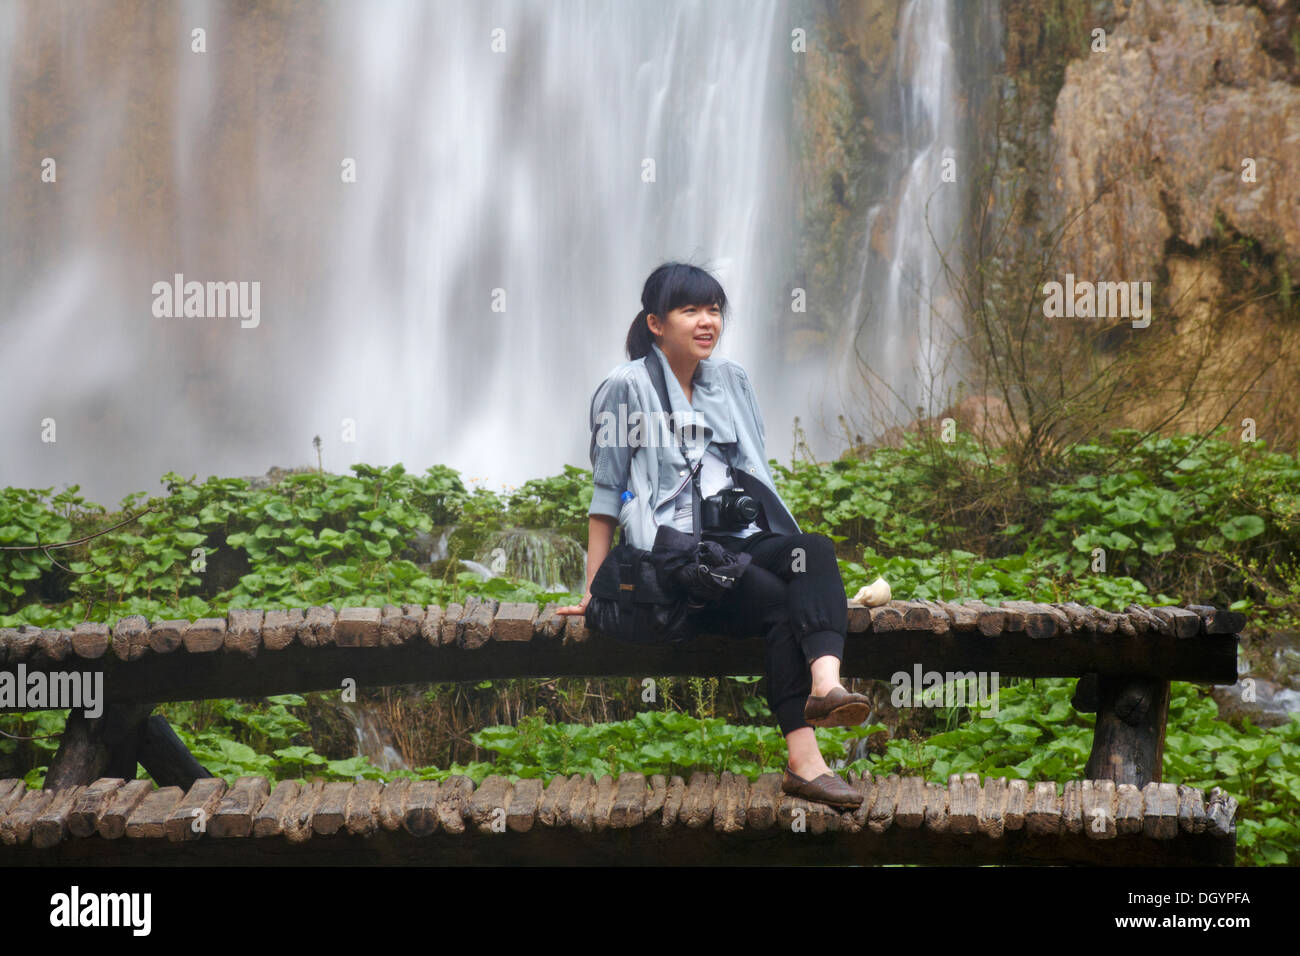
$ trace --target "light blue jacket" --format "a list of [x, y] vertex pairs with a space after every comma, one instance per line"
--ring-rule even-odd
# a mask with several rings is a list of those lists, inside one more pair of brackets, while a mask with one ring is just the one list
[[[651, 354], [616, 367], [595, 391], [591, 404], [591, 455], [594, 489], [589, 513], [617, 517], [624, 542], [645, 550], [652, 549], [658, 525], [672, 524], [673, 503], [712, 440], [732, 468], [733, 480], [763, 503], [759, 526], [782, 534], [799, 534], [798, 524], [778, 495], [766, 462], [764, 423], [746, 371], [734, 360], [701, 359], [692, 381], [693, 396], [690, 404], [658, 345], [652, 343]], [[705, 424], [692, 434], [688, 431], [685, 457], [668, 428], [659, 429], [657, 423], [685, 422], [695, 413]], [[648, 360], [661, 362], [672, 409], [663, 410], [645, 365]], [[620, 501], [624, 489], [635, 496], [625, 504]]]

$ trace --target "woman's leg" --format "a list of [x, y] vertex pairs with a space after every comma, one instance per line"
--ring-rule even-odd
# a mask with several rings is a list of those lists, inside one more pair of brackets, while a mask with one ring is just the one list
[[815, 732], [802, 715], [809, 695], [823, 696], [837, 685], [847, 623], [847, 601], [831, 541], [821, 534], [754, 536], [724, 543], [731, 550], [746, 550], [754, 558], [732, 595], [702, 629], [738, 634], [764, 633], [766, 641], [768, 703], [788, 744], [791, 771], [808, 781], [829, 771], [816, 742]]

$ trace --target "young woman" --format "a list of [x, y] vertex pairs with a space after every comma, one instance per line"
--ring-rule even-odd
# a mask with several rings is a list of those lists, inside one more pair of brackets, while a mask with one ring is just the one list
[[[789, 763], [782, 780], [784, 792], [841, 807], [859, 806], [862, 797], [827, 766], [816, 743], [813, 726], [848, 726], [863, 723], [870, 709], [867, 697], [845, 691], [838, 680], [847, 626], [847, 599], [831, 540], [822, 534], [803, 534], [776, 491], [768, 469], [763, 421], [745, 369], [733, 361], [710, 358], [722, 332], [727, 300], [721, 285], [706, 271], [690, 264], [664, 263], [643, 284], [642, 311], [635, 317], [625, 342], [630, 361], [616, 368], [596, 390], [591, 407], [594, 492], [590, 508], [587, 591], [581, 604], [558, 609], [559, 614], [583, 614], [590, 599], [590, 583], [611, 549], [616, 524], [634, 547], [650, 550], [658, 525], [669, 523], [690, 534], [693, 529], [691, 472], [700, 461], [701, 495], [706, 498], [723, 488], [740, 487], [762, 504], [758, 519], [710, 529], [701, 516], [701, 533], [730, 551], [751, 553], [752, 561], [729, 596], [697, 618], [702, 632], [741, 636], [763, 634], [766, 644], [766, 681], [769, 704], [788, 743]], [[693, 413], [695, 425], [685, 456], [675, 440], [660, 442], [627, 436], [624, 422], [682, 420]], [[644, 363], [661, 362], [672, 408], [663, 410]]]

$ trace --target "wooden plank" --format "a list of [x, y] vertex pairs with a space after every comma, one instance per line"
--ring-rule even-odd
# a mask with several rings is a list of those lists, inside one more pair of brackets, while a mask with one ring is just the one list
[[496, 599], [482, 598], [466, 617], [460, 635], [460, 646], [472, 650], [480, 648], [490, 641], [492, 634], [494, 617], [500, 602]]
[[902, 829], [917, 829], [923, 825], [925, 816], [925, 782], [923, 776], [909, 775], [901, 778], [895, 817], [895, 822]]
[[1004, 831], [1018, 831], [1024, 828], [1025, 818], [1029, 805], [1029, 793], [1028, 782], [1022, 779], [1015, 778], [1008, 781], [1007, 788], [1007, 796], [1004, 814]]
[[261, 633], [265, 615], [262, 609], [229, 609], [227, 613], [227, 627], [223, 646], [226, 651], [247, 658], [255, 658], [263, 645]]
[[342, 646], [337, 640], [338, 613], [332, 605], [307, 607], [297, 631], [297, 641], [307, 647]]
[[1097, 634], [1104, 635], [1112, 635], [1118, 630], [1118, 614], [1094, 607], [1088, 607]]
[[502, 604], [497, 611], [493, 621], [491, 639], [500, 642], [527, 642], [533, 638], [534, 624], [538, 615], [538, 606], [531, 602], [508, 602]]
[[469, 816], [479, 833], [505, 832], [506, 814], [511, 789], [510, 782], [504, 775], [488, 775], [469, 797]]
[[1075, 633], [1087, 633], [1095, 630], [1094, 618], [1087, 608], [1075, 602], [1066, 602], [1053, 605], [1063, 612], [1071, 622], [1071, 631]]
[[[594, 809], [597, 793], [597, 784], [592, 774], [580, 775], [577, 784], [573, 787], [567, 812], [567, 825], [581, 832], [590, 833], [594, 827]], [[560, 816], [564, 818], [563, 808]]]
[[125, 834], [128, 839], [163, 839], [166, 835], [166, 826], [168, 818], [185, 796], [184, 791], [179, 787], [172, 786], [153, 790], [145, 796], [128, 816], [126, 822]]
[[942, 604], [928, 600], [919, 602], [929, 611], [930, 618], [928, 629], [935, 635], [947, 634], [953, 627], [953, 621]]
[[1145, 627], [1145, 632], [1152, 635], [1159, 634], [1163, 636], [1173, 636], [1173, 630], [1171, 625], [1150, 612], [1150, 610], [1140, 605], [1130, 604], [1125, 610], [1138, 626], [1139, 633], [1143, 632], [1141, 628]]
[[300, 795], [301, 785], [295, 781], [289, 780], [278, 781], [271, 794], [253, 816], [253, 836], [257, 838], [280, 835], [283, 831], [283, 820]]
[[593, 809], [592, 820], [595, 832], [602, 832], [608, 828], [616, 789], [616, 783], [612, 775], [606, 774], [597, 781], [595, 802]]
[[[127, 662], [138, 659], [149, 651], [148, 637], [149, 633], [149, 625], [147, 619], [140, 615], [129, 615], [118, 620], [112, 628], [110, 648], [120, 660]], [[14, 644], [11, 648], [11, 655], [16, 646]]]
[[[72, 637], [73, 651], [81, 658], [90, 660], [102, 658], [108, 649], [110, 637], [109, 628], [105, 622], [80, 622], [74, 627]], [[3, 664], [3, 655], [0, 653], [0, 664]]]
[[688, 828], [697, 829], [712, 819], [714, 796], [719, 783], [717, 775], [704, 772], [694, 772], [690, 779], [680, 812], [680, 819]]
[[1117, 790], [1113, 780], [1083, 780], [1081, 791], [1084, 831], [1091, 840], [1113, 839], [1118, 835], [1116, 798]]
[[749, 799], [750, 782], [744, 775], [725, 772], [720, 777], [718, 790], [715, 799], [713, 822], [714, 830], [725, 833], [735, 833], [744, 829]]
[[976, 630], [985, 637], [998, 637], [1008, 630], [1008, 612], [1001, 607], [996, 608], [977, 600], [968, 600], [964, 604], [976, 612]]
[[980, 785], [979, 775], [975, 773], [954, 774], [948, 777], [950, 830], [954, 833], [963, 834], [978, 833]]
[[287, 808], [281, 822], [283, 835], [287, 841], [293, 844], [305, 843], [311, 838], [313, 831], [312, 821], [315, 811], [323, 796], [325, 783], [321, 781], [313, 781], [300, 789], [296, 799]]
[[614, 829], [625, 829], [637, 826], [643, 822], [648, 791], [644, 774], [633, 771], [623, 771], [619, 776], [610, 816], [610, 827]]
[[10, 809], [18, 804], [26, 791], [26, 786], [23, 780], [12, 778], [0, 781], [0, 815], [7, 813]]
[[[84, 838], [94, 834], [98, 817], [111, 801], [113, 793], [126, 783], [122, 778], [101, 778], [92, 782], [80, 795], [69, 811], [67, 822], [68, 831], [73, 837]], [[0, 812], [3, 812], [3, 801], [0, 799]]]
[[36, 820], [54, 800], [55, 792], [40, 790], [27, 790], [17, 804], [0, 821], [0, 842], [8, 846], [21, 845], [27, 842]]
[[788, 831], [794, 831], [797, 821], [805, 833], [809, 831], [811, 820], [812, 804], [806, 799], [782, 792], [779, 797], [776, 808], [776, 820], [779, 828]]
[[870, 633], [871, 627], [871, 621], [870, 608], [862, 605], [847, 603], [847, 620], [846, 631], [848, 635], [858, 635]]
[[380, 643], [380, 631], [382, 616], [379, 608], [352, 607], [344, 607], [339, 612], [334, 628], [334, 640], [338, 647], [378, 647]]
[[361, 780], [354, 783], [345, 811], [345, 828], [350, 835], [368, 837], [378, 832], [380, 826], [379, 809], [384, 790], [383, 782], [374, 780]]
[[346, 820], [347, 805], [354, 785], [354, 781], [333, 781], [325, 783], [320, 799], [312, 815], [312, 830], [315, 835], [330, 836], [342, 829]]
[[882, 833], [892, 825], [894, 818], [899, 786], [899, 775], [891, 774], [886, 777], [876, 775], [875, 780], [876, 794], [875, 799], [867, 817], [867, 825], [873, 833]]
[[589, 639], [589, 632], [585, 624], [585, 617], [581, 615], [567, 615], [565, 621], [562, 643], [565, 646], [583, 643]]
[[1235, 833], [1235, 822], [1234, 817], [1238, 804], [1235, 798], [1216, 786], [1209, 791], [1206, 810], [1207, 824], [1206, 829], [1218, 837], [1229, 837]]
[[410, 778], [399, 778], [383, 785], [377, 812], [378, 823], [384, 831], [394, 832], [403, 827], [405, 811], [405, 799], [412, 782]]
[[71, 629], [57, 629], [47, 628], [41, 630], [37, 637], [33, 655], [34, 660], [48, 669], [57, 669], [57, 666], [73, 654]]
[[1204, 794], [1200, 789], [1178, 784], [1179, 804], [1178, 818], [1180, 829], [1188, 833], [1202, 833], [1207, 829], [1209, 822], [1205, 809]]
[[950, 825], [949, 808], [949, 789], [945, 786], [927, 781], [925, 785], [925, 829], [934, 833], [947, 833]]
[[413, 780], [405, 792], [403, 806], [402, 826], [405, 831], [413, 836], [420, 837], [431, 835], [438, 829], [439, 823], [438, 805], [441, 796], [439, 782], [434, 780]]
[[1083, 832], [1085, 823], [1082, 813], [1082, 793], [1080, 780], [1070, 780], [1065, 783], [1062, 798], [1062, 807], [1061, 820], [1064, 828], [1068, 833], [1077, 834]]
[[975, 632], [978, 628], [979, 614], [977, 610], [963, 603], [939, 601], [938, 605], [946, 611], [952, 622], [953, 629], [959, 632]]
[[223, 796], [211, 817], [208, 827], [208, 835], [216, 839], [246, 837], [252, 834], [255, 815], [268, 799], [270, 792], [270, 783], [267, 778], [258, 776], [244, 776], [237, 779], [234, 784]]
[[1007, 781], [1005, 777], [994, 778], [990, 777], [985, 779], [983, 790], [979, 800], [977, 826], [979, 832], [992, 839], [1002, 838], [1005, 830], [1005, 814], [1008, 796]]
[[1053, 781], [1040, 781], [1034, 785], [1025, 821], [1026, 831], [1032, 835], [1055, 835], [1060, 831], [1061, 823], [1060, 799], [1057, 794], [1056, 785]]
[[644, 814], [645, 819], [649, 820], [654, 814], [662, 812], [667, 792], [667, 777], [662, 774], [653, 774], [650, 780], [650, 792], [647, 797]]
[[379, 634], [379, 647], [399, 647], [420, 636], [420, 627], [423, 614], [422, 608], [416, 613], [416, 606], [409, 605], [399, 606], [390, 604], [382, 607]]
[[1143, 828], [1143, 795], [1141, 789], [1132, 784], [1120, 783], [1116, 788], [1115, 828], [1118, 835], [1141, 833]]
[[206, 832], [212, 815], [218, 807], [226, 789], [225, 781], [219, 777], [207, 777], [196, 780], [165, 820], [164, 827], [166, 838], [173, 842], [197, 840]]
[[14, 663], [28, 662], [34, 658], [37, 641], [42, 629], [27, 625], [23, 625], [15, 630], [10, 631], [10, 639], [8, 643], [8, 663]]
[[9, 661], [9, 650], [10, 644], [17, 638], [17, 630], [14, 628], [8, 628], [0, 627], [0, 666], [6, 665]]
[[879, 794], [874, 778], [869, 774], [864, 774], [859, 778], [854, 771], [850, 771], [849, 781], [863, 797], [862, 803], [851, 812], [854, 826], [859, 833], [864, 828], [869, 828], [870, 813]]
[[1032, 639], [1047, 639], [1055, 636], [1060, 629], [1055, 616], [1046, 605], [1021, 601], [1003, 601], [1001, 605], [1005, 610], [1023, 613], [1024, 625], [1023, 630]]
[[440, 634], [443, 618], [443, 609], [437, 604], [426, 605], [426, 612], [420, 626], [420, 633], [425, 642], [432, 646], [440, 646]]
[[662, 827], [671, 827], [676, 824], [686, 790], [685, 784], [681, 776], [673, 776], [669, 779], [662, 811], [661, 822]]
[[776, 813], [781, 791], [781, 773], [765, 773], [760, 775], [751, 788], [746, 813], [746, 822], [748, 827], [754, 829], [767, 829], [773, 826], [776, 821]]
[[904, 630], [904, 620], [901, 611], [893, 606], [892, 600], [889, 604], [871, 608], [869, 611], [871, 623], [871, 634], [885, 634]]
[[87, 789], [82, 785], [77, 785], [55, 793], [54, 798], [42, 812], [35, 818], [31, 833], [31, 843], [34, 848], [43, 849], [55, 846], [63, 841], [68, 832], [67, 823], [68, 817], [76, 801]]
[[547, 827], [556, 827], [560, 805], [567, 806], [570, 787], [570, 778], [564, 775], [557, 775], [551, 779], [544, 792], [537, 814], [537, 822]]
[[439, 642], [440, 646], [451, 646], [458, 643], [457, 636], [458, 625], [465, 608], [462, 603], [451, 603], [444, 610], [440, 623]]
[[265, 612], [261, 631], [262, 647], [270, 652], [283, 649], [296, 641], [301, 630], [306, 622], [305, 613], [301, 608], [269, 610]]
[[561, 606], [558, 602], [548, 602], [542, 608], [534, 624], [535, 635], [538, 639], [549, 640], [557, 640], [561, 638], [565, 621], [565, 616], [559, 615], [555, 611]]
[[507, 809], [507, 828], [512, 832], [529, 832], [534, 825], [543, 795], [543, 784], [539, 778], [526, 778], [514, 782]]
[[120, 839], [125, 835], [127, 821], [134, 810], [154, 788], [153, 783], [146, 779], [129, 780], [121, 787], [112, 792], [102, 807], [96, 820], [96, 831], [99, 836], [107, 840]]
[[1178, 791], [1176, 785], [1169, 783], [1157, 783], [1153, 781], [1143, 788], [1144, 806], [1143, 832], [1146, 836], [1162, 840], [1172, 839], [1178, 835]]
[[465, 831], [465, 815], [474, 790], [473, 782], [469, 777], [461, 775], [453, 775], [442, 781], [438, 794], [436, 809], [439, 825], [445, 833], [460, 834]]
[[227, 622], [225, 618], [201, 618], [187, 624], [182, 633], [182, 640], [187, 652], [192, 654], [213, 652], [222, 649], [225, 642]]

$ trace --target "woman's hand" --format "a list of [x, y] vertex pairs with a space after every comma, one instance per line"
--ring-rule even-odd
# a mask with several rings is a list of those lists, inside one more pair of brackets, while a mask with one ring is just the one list
[[563, 615], [580, 615], [585, 614], [585, 611], [591, 597], [590, 590], [584, 596], [581, 603], [578, 605], [565, 606], [556, 608], [555, 613]]

